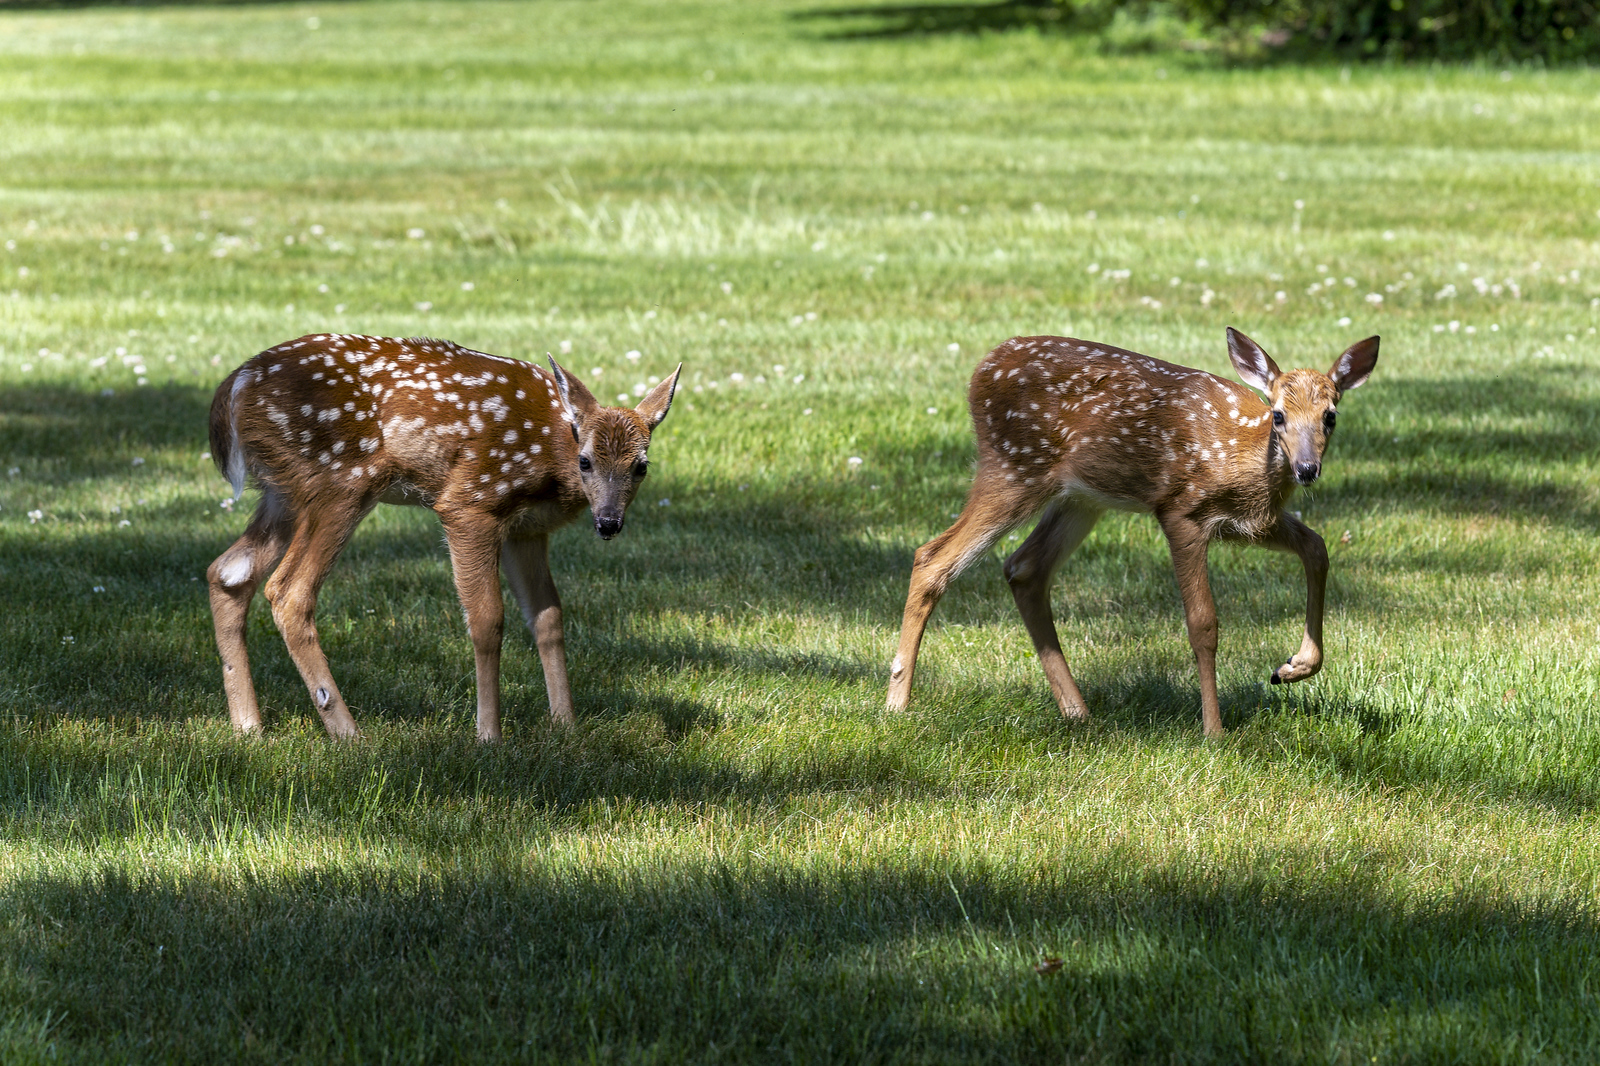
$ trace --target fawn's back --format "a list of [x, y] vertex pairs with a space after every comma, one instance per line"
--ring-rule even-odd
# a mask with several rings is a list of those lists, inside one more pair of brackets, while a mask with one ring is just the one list
[[571, 440], [554, 376], [533, 364], [480, 353], [440, 339], [313, 335], [266, 350], [246, 363], [217, 395], [212, 418], [214, 454], [228, 454], [228, 474], [239, 489], [246, 467], [291, 498], [376, 493], [386, 502], [477, 506], [493, 510], [501, 500], [511, 508], [533, 496], [564, 495], [575, 510], [584, 506], [580, 488], [562, 483], [562, 473], [573, 466]]
[[1102, 507], [1153, 512], [1175, 506], [1214, 506], [1235, 525], [1270, 525], [1286, 492], [1272, 492], [1277, 477], [1268, 469], [1271, 409], [1250, 390], [1218, 376], [1107, 345], [1059, 337], [1019, 337], [1000, 345], [976, 368], [968, 397], [979, 449], [979, 477], [996, 477], [1046, 498], [1064, 493], [1087, 497]]

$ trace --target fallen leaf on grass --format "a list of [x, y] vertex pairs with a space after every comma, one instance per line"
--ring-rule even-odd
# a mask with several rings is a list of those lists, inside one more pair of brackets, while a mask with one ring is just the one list
[[1035, 973], [1046, 976], [1055, 974], [1063, 968], [1063, 961], [1059, 957], [1048, 956], [1034, 966]]

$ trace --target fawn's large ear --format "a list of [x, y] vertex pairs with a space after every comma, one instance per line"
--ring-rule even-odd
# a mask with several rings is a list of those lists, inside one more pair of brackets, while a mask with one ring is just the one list
[[600, 406], [582, 381], [569, 375], [547, 354], [564, 411], [575, 441], [579, 439], [582, 425]]
[[1272, 382], [1279, 376], [1280, 370], [1270, 356], [1254, 341], [1232, 327], [1227, 327], [1227, 336], [1230, 358], [1237, 373], [1243, 382], [1265, 394], [1270, 395]]
[[682, 367], [681, 362], [671, 376], [653, 388], [635, 408], [636, 412], [641, 415], [652, 430], [664, 420], [670, 408]]
[[1328, 374], [1341, 393], [1358, 387], [1366, 381], [1375, 367], [1379, 352], [1379, 337], [1375, 335], [1351, 345], [1338, 359]]

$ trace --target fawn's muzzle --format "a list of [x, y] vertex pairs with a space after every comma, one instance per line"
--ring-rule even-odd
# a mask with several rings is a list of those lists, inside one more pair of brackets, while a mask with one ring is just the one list
[[1294, 470], [1295, 478], [1298, 483], [1303, 486], [1308, 486], [1316, 480], [1320, 473], [1320, 463], [1297, 463]]
[[607, 540], [611, 539], [619, 533], [623, 525], [623, 515], [595, 515], [595, 525], [596, 531], [601, 538]]

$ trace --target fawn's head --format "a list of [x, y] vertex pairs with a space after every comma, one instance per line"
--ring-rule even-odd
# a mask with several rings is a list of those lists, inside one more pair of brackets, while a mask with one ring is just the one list
[[681, 368], [651, 390], [634, 409], [601, 406], [581, 381], [568, 375], [551, 357], [550, 361], [569, 428], [577, 445], [579, 476], [599, 536], [608, 541], [621, 531], [625, 512], [648, 471], [648, 450], [651, 434], [668, 413]]
[[1257, 343], [1229, 326], [1227, 333], [1231, 362], [1242, 381], [1265, 394], [1272, 408], [1272, 435], [1288, 461], [1295, 483], [1307, 487], [1320, 475], [1322, 458], [1336, 424], [1336, 406], [1343, 393], [1364, 383], [1373, 371], [1378, 357], [1379, 337], [1373, 336], [1353, 344], [1341, 354], [1327, 374], [1305, 369], [1283, 372]]

